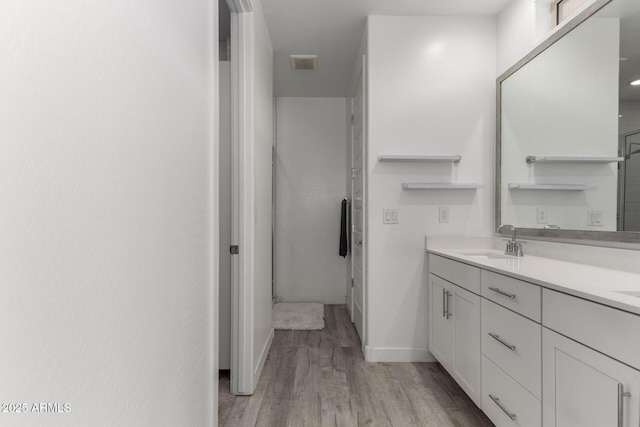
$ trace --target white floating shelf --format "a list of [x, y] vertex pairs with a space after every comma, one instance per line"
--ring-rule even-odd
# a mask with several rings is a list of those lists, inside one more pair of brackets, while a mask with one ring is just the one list
[[549, 156], [539, 157], [531, 155], [526, 157], [526, 162], [530, 164], [535, 163], [572, 163], [595, 164], [601, 164], [616, 163], [624, 161], [624, 157], [591, 157], [569, 156]]
[[594, 190], [598, 188], [594, 186], [590, 186], [579, 184], [527, 184], [509, 183], [509, 189], [520, 190], [552, 190], [573, 191], [577, 191]]
[[472, 183], [403, 183], [402, 185], [403, 189], [411, 190], [414, 189], [475, 189], [482, 188], [482, 184]]
[[414, 155], [379, 155], [377, 159], [381, 162], [443, 162], [447, 162], [458, 163], [461, 159], [461, 155], [443, 156], [436, 156]]

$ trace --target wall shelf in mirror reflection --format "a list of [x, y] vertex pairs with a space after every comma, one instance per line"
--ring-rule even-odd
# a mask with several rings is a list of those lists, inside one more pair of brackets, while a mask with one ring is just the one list
[[[595, 0], [497, 79], [497, 124], [495, 224], [510, 223], [518, 227], [519, 236], [570, 241], [589, 240], [589, 244], [640, 249], [640, 121], [640, 90], [628, 84], [635, 79], [640, 68], [640, 50], [637, 43], [640, 26], [640, 0]], [[536, 209], [543, 204], [554, 212], [554, 221], [562, 230], [546, 230], [536, 220]], [[597, 230], [586, 219], [592, 211], [602, 212], [602, 221]], [[533, 184], [537, 182], [556, 183], [552, 184]]]
[[563, 191], [576, 191], [595, 190], [598, 188], [594, 186], [585, 185], [581, 184], [537, 184], [515, 183], [509, 183], [509, 190], [540, 190]]
[[616, 163], [624, 161], [624, 157], [595, 157], [573, 156], [542, 156], [528, 155], [525, 160], [528, 164], [541, 163], [559, 163], [568, 164], [572, 163], [587, 164], [603, 164]]
[[431, 189], [434, 190], [445, 189], [468, 190], [473, 190], [477, 189], [482, 188], [482, 185], [477, 183], [403, 183], [402, 188], [406, 190], [427, 190]]
[[458, 163], [462, 160], [460, 155], [393, 155], [379, 155], [377, 159], [381, 162], [447, 162]]

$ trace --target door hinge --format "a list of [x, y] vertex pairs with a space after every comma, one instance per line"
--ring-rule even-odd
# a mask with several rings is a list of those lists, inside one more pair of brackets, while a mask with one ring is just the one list
[[350, 120], [352, 125], [354, 122], [354, 114], [351, 114]]
[[235, 255], [239, 254], [239, 246], [237, 245], [231, 245], [230, 248], [230, 253], [233, 255]]
[[354, 280], [352, 277], [351, 282], [351, 287], [354, 287]]
[[354, 179], [355, 179], [355, 168], [351, 168], [351, 178]]

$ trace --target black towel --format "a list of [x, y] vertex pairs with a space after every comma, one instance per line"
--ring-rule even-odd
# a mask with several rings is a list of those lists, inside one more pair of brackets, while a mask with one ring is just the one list
[[348, 208], [348, 201], [345, 199], [343, 199], [341, 205], [341, 217], [340, 236], [339, 255], [346, 258], [348, 251], [348, 227], [347, 222]]

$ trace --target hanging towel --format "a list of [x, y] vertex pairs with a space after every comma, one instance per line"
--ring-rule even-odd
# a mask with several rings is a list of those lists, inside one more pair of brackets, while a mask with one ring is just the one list
[[343, 199], [341, 205], [341, 215], [340, 236], [339, 255], [346, 258], [348, 251], [348, 223], [347, 219], [348, 211], [348, 201], [345, 199]]

